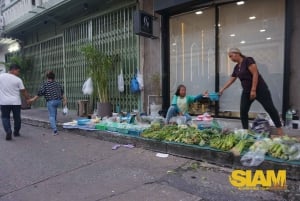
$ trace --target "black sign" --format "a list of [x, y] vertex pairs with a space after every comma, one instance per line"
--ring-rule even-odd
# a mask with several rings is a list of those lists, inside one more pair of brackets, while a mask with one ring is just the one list
[[153, 16], [149, 14], [142, 11], [135, 11], [134, 14], [134, 33], [138, 35], [144, 36], [146, 37], [155, 38], [153, 35]]

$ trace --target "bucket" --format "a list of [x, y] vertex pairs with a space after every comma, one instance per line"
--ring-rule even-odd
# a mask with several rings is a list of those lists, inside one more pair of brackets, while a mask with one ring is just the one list
[[103, 103], [97, 102], [97, 112], [98, 116], [102, 117], [100, 118], [106, 117], [110, 117], [112, 116], [112, 112], [113, 108], [111, 103]]

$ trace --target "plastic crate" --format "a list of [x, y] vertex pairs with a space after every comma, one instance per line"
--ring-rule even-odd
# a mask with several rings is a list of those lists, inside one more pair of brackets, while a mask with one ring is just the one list
[[107, 126], [107, 129], [108, 131], [117, 132], [117, 128], [112, 126]]
[[107, 129], [108, 131], [117, 132], [118, 124], [119, 123], [114, 122], [112, 123], [108, 123], [107, 125]]
[[129, 130], [128, 134], [134, 136], [141, 136], [139, 135], [143, 132], [136, 130]]
[[117, 128], [117, 132], [124, 134], [128, 134], [129, 132], [130, 131], [126, 128]]
[[107, 128], [106, 124], [96, 124], [95, 128], [98, 130], [107, 130]]

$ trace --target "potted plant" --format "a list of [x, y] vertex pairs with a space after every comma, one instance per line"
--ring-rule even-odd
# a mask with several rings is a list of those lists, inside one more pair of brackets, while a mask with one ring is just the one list
[[109, 116], [111, 116], [112, 112], [112, 106], [110, 102], [109, 101], [109, 88], [108, 90], [111, 72], [113, 64], [113, 57], [104, 54], [96, 49], [93, 45], [87, 45], [82, 48], [82, 52], [86, 58], [87, 66], [88, 73], [92, 80], [93, 84], [93, 97], [97, 99], [97, 112], [100, 117]]

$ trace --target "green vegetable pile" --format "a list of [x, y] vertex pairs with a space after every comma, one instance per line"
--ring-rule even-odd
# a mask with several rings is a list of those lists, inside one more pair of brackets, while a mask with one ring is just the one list
[[270, 156], [281, 159], [286, 160], [299, 160], [300, 158], [300, 144], [296, 138], [289, 137], [287, 136], [282, 136], [284, 137], [279, 137], [272, 139], [268, 138], [264, 138], [255, 142], [249, 149], [250, 151], [255, 152], [259, 151], [265, 153]]
[[299, 144], [296, 138], [289, 137], [287, 136], [283, 136], [285, 137], [278, 138], [274, 138], [268, 149], [268, 154], [273, 157], [285, 160], [294, 160], [298, 157], [294, 157], [300, 154], [300, 152], [297, 148], [297, 143]]
[[[163, 127], [159, 127], [158, 125], [153, 125], [148, 129], [144, 130], [144, 131], [141, 135], [142, 137], [154, 139], [162, 141], [166, 141], [177, 142], [181, 143], [198, 145], [202, 146], [207, 145], [220, 150], [227, 151], [234, 147], [244, 136], [242, 138], [239, 134], [229, 133], [223, 133], [216, 129], [208, 129], [200, 130], [194, 127], [189, 127], [185, 125], [178, 125], [180, 126], [172, 125], [167, 125]], [[250, 141], [245, 140], [246, 143], [241, 143], [238, 149], [242, 151], [250, 146]]]
[[225, 151], [227, 151], [231, 149], [238, 142], [238, 138], [233, 134], [230, 134], [226, 135], [214, 138], [210, 141], [210, 145], [211, 147]]
[[250, 139], [241, 139], [231, 150], [231, 152], [235, 155], [239, 156], [242, 152], [248, 150], [250, 146], [254, 143], [254, 139], [248, 138]]
[[259, 140], [255, 141], [253, 133], [249, 132], [246, 130], [242, 131], [238, 131], [226, 133], [221, 131], [217, 129], [208, 129], [200, 130], [194, 127], [190, 127], [185, 125], [167, 125], [162, 127], [160, 124], [153, 124], [151, 127], [143, 131], [141, 135], [143, 137], [163, 141], [175, 142], [196, 145], [202, 146], [209, 145], [210, 147], [224, 151], [231, 151], [235, 155], [240, 155], [245, 151], [260, 152], [265, 153], [273, 157], [282, 159], [287, 160], [300, 160], [300, 144], [297, 139], [286, 136], [279, 138], [269, 139], [271, 138], [263, 138]]
[[160, 128], [156, 126], [152, 126], [144, 131], [141, 135], [142, 137], [154, 139], [162, 141], [170, 141], [183, 143], [190, 144], [199, 145], [201, 146], [209, 144], [210, 139], [217, 136], [221, 135], [218, 131], [211, 129], [200, 130], [196, 128], [180, 125], [181, 126], [171, 125], [167, 125], [161, 128]]
[[287, 158], [289, 158], [287, 154], [285, 154], [284, 150], [286, 145], [279, 143], [274, 143], [269, 147], [268, 152], [268, 154], [272, 156], [273, 157], [282, 159], [287, 160], [289, 159]]

